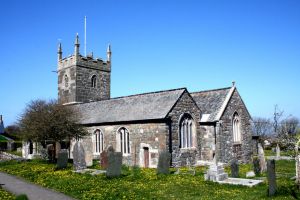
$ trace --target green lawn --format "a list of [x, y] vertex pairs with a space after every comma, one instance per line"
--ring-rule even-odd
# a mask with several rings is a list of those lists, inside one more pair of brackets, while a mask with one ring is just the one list
[[[262, 199], [295, 199], [291, 194], [300, 196], [298, 191], [295, 192], [294, 181], [290, 180], [294, 173], [294, 161], [276, 161], [277, 181], [279, 190], [277, 196], [270, 198], [267, 197], [267, 184], [265, 183], [252, 188], [240, 186], [226, 185], [221, 185], [217, 183], [209, 182], [204, 181], [203, 175], [205, 168], [197, 168], [196, 175], [194, 176], [188, 174], [176, 175], [174, 174], [157, 176], [154, 169], [134, 169], [123, 167], [123, 176], [119, 178], [107, 179], [104, 175], [92, 176], [88, 174], [77, 174], [72, 172], [71, 165], [65, 170], [55, 170], [55, 165], [39, 161], [22, 162], [18, 163], [14, 161], [4, 163], [0, 163], [0, 171], [4, 171], [24, 178], [28, 180], [44, 186], [55, 189], [78, 199], [253, 199], [257, 200]], [[246, 171], [251, 170], [251, 165], [242, 165], [240, 168], [240, 176], [244, 178]]]
[[14, 200], [15, 198], [15, 196], [4, 190], [0, 187], [0, 199], [3, 200]]

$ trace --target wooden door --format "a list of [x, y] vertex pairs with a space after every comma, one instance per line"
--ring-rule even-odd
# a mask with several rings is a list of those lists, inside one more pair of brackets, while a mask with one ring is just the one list
[[149, 167], [149, 148], [148, 147], [144, 147], [143, 149], [144, 151], [144, 167], [147, 168]]

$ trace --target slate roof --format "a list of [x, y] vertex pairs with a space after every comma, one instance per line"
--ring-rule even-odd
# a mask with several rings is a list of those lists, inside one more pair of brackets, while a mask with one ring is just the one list
[[223, 88], [212, 90], [203, 91], [190, 93], [193, 98], [202, 112], [203, 115], [206, 116], [209, 114], [209, 117], [204, 121], [214, 121], [224, 102], [228, 93], [230, 92], [231, 87], [226, 87], [228, 88]]
[[112, 99], [93, 102], [77, 104], [71, 106], [81, 113], [81, 124], [93, 124], [100, 123], [132, 121], [145, 120], [157, 119], [161, 119], [165, 118], [173, 106], [184, 92], [187, 88], [180, 88], [178, 89], [170, 90], [148, 93], [116, 98], [112, 98]]

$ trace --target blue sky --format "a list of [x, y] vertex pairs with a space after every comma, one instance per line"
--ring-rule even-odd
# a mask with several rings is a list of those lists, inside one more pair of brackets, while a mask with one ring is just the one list
[[82, 45], [84, 36], [84, 16], [87, 15], [87, 52], [93, 51], [95, 57], [106, 58], [106, 47], [109, 42], [112, 46], [112, 74], [111, 93], [113, 97], [174, 88], [187, 87], [190, 92], [231, 86], [231, 81], [236, 81], [238, 89], [252, 116], [271, 117], [275, 103], [287, 114], [300, 118], [300, 91], [299, 87], [300, 69], [300, 0], [294, 0], [177, 0], [146, 0], [52, 1], [19, 1], [12, 0], [1, 2], [0, 15], [1, 28], [0, 35], [1, 55], [0, 70], [0, 114], [4, 115], [5, 125], [13, 124], [29, 101], [38, 98], [44, 99], [57, 98], [57, 75], [51, 71], [56, 70], [57, 53], [57, 44], [60, 39], [63, 47], [63, 57], [72, 54], [75, 36], [78, 31]]

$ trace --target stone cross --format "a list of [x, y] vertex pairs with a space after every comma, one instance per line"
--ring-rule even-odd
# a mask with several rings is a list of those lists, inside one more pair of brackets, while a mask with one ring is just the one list
[[275, 164], [275, 160], [268, 160], [267, 163], [267, 171], [268, 187], [268, 194], [269, 196], [273, 196], [276, 192], [277, 185], [276, 183], [276, 179]]
[[170, 160], [171, 157], [169, 152], [165, 150], [159, 153], [159, 158], [157, 168], [157, 174], [169, 174]]
[[58, 152], [57, 167], [55, 168], [59, 169], [62, 169], [67, 167], [68, 159], [68, 151], [65, 149], [61, 149], [59, 153]]
[[265, 158], [264, 151], [261, 144], [259, 142], [258, 147], [258, 155], [259, 161], [261, 172], [261, 173], [266, 171], [266, 163]]
[[231, 166], [230, 164], [231, 168], [231, 177], [235, 178], [239, 177], [239, 167], [238, 160], [234, 158], [231, 162]]
[[106, 171], [106, 176], [110, 178], [117, 177], [121, 175], [122, 158], [122, 154], [123, 153], [119, 152], [108, 151], [108, 165]]
[[276, 150], [276, 158], [278, 159], [280, 156], [280, 148], [278, 144], [277, 143]]
[[77, 170], [82, 170], [86, 168], [85, 153], [85, 151], [82, 144], [80, 143], [82, 142], [77, 141], [76, 142], [73, 149], [73, 164], [74, 168], [77, 172]]

